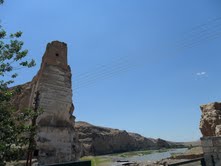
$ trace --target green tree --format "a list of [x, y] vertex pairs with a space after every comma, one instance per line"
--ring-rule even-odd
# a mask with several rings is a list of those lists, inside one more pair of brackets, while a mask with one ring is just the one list
[[[5, 164], [6, 161], [12, 161], [18, 159], [20, 155], [23, 155], [24, 149], [29, 142], [30, 137], [33, 137], [33, 133], [35, 132], [35, 126], [30, 125], [29, 121], [38, 115], [32, 109], [28, 109], [21, 111], [15, 110], [13, 106], [10, 101], [11, 101], [12, 97], [18, 93], [19, 89], [17, 88], [9, 88], [10, 84], [14, 83], [14, 79], [19, 75], [15, 72], [19, 69], [25, 67], [29, 68], [35, 66], [35, 61], [33, 60], [27, 61], [28, 50], [22, 48], [24, 43], [20, 40], [23, 32], [19, 31], [14, 33], [8, 34], [4, 28], [0, 24], [0, 166]], [[4, 0], [0, 0], [0, 5], [4, 4]]]

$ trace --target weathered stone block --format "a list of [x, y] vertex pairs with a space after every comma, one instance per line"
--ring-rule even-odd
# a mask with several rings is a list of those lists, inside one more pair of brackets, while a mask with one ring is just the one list
[[[205, 137], [201, 138], [201, 143], [203, 147], [204, 157], [205, 161], [207, 166], [210, 165], [212, 165], [213, 166], [214, 164], [217, 165], [217, 163], [221, 163], [221, 137], [212, 136], [210, 137]], [[211, 142], [212, 144], [214, 146], [211, 146]]]
[[202, 138], [201, 139], [201, 143], [202, 147], [212, 147], [213, 146], [213, 142], [211, 138], [212, 137], [204, 137]]
[[213, 146], [217, 147], [221, 147], [221, 137], [216, 137], [212, 139], [213, 143]]
[[213, 147], [203, 147], [203, 152], [206, 153], [213, 153], [214, 151]]
[[[213, 147], [213, 151], [216, 153], [221, 153], [221, 147]], [[221, 158], [220, 157], [220, 159], [221, 159]]]

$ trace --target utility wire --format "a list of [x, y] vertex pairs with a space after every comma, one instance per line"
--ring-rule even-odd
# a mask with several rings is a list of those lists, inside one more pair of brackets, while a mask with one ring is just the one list
[[[75, 91], [81, 89], [81, 88], [90, 86], [94, 84], [98, 80], [110, 78], [116, 75], [117, 74], [127, 71], [133, 67], [137, 67], [141, 65], [141, 64], [145, 64], [143, 59], [141, 59], [135, 63], [134, 62], [134, 56], [123, 56], [113, 60], [112, 62], [105, 65], [101, 65], [97, 67], [95, 68], [97, 69], [81, 74], [79, 74], [75, 77], [74, 84], [78, 84], [73, 88], [74, 90]], [[195, 35], [187, 40], [186, 41], [176, 42], [176, 45], [182, 43], [182, 45], [181, 45], [174, 50], [172, 51], [181, 51], [184, 49], [190, 48], [194, 47], [198, 45], [202, 42], [209, 41], [213, 39], [219, 38], [221, 34], [221, 17], [219, 17], [209, 21], [208, 23], [197, 26], [191, 29], [189, 33], [194, 33]], [[215, 25], [215, 26], [211, 24], [214, 23], [219, 23]], [[200, 30], [197, 32], [195, 31]], [[138, 57], [135, 58], [138, 59]], [[215, 27], [215, 32], [214, 30]]]
[[[179, 51], [181, 49], [189, 48], [199, 43], [200, 42], [202, 42], [202, 40], [206, 40], [216, 38], [218, 34], [219, 36], [220, 32], [217, 33], [213, 34], [207, 35], [208, 36], [203, 35], [205, 36], [200, 36], [198, 40], [194, 40], [196, 41], [190, 43], [184, 44], [178, 47]], [[79, 75], [75, 76], [76, 80], [79, 79], [87, 77], [87, 76], [92, 77], [91, 72], [89, 72]], [[96, 69], [93, 73], [96, 73], [96, 71], [103, 71], [101, 70], [105, 69], [106, 65], [101, 65], [97, 68]], [[115, 67], [115, 62], [112, 62], [113, 66], [111, 67]], [[119, 61], [123, 60], [119, 58], [118, 61], [121, 60]], [[126, 56], [127, 57], [126, 55], [124, 58], [124, 60]]]

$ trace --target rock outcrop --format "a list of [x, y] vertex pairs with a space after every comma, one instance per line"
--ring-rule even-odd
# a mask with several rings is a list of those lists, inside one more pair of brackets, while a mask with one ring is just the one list
[[21, 93], [17, 96], [15, 96], [13, 101], [18, 110], [29, 107], [29, 108], [33, 107], [34, 98], [37, 91], [40, 93], [39, 100], [39, 107], [43, 109], [43, 113], [38, 117], [36, 122], [38, 127], [36, 143], [37, 143], [38, 155], [38, 160], [40, 165], [64, 162], [78, 160], [80, 156], [81, 148], [78, 138], [77, 132], [76, 132], [74, 127], [75, 123], [75, 118], [72, 114], [74, 110], [74, 106], [72, 102], [72, 93], [71, 74], [71, 70], [67, 63], [67, 46], [64, 42], [54, 41], [48, 44], [42, 60], [41, 68], [31, 82], [21, 85]]
[[83, 151], [82, 155], [84, 156], [93, 155], [100, 155], [121, 152], [132, 151], [139, 150], [156, 149], [165, 148], [176, 147], [178, 146], [174, 144], [161, 139], [158, 139], [146, 138], [140, 135], [139, 134], [126, 132], [125, 130], [121, 130], [95, 126], [85, 122], [76, 122], [75, 126], [77, 130], [79, 135], [79, 139], [83, 146]]
[[217, 102], [213, 102], [215, 103], [211, 103], [204, 105], [203, 105], [200, 107], [202, 112], [200, 124], [200, 129], [203, 136], [221, 136], [221, 103]]

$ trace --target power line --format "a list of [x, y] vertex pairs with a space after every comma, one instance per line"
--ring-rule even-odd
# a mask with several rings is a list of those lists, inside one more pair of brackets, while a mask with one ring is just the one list
[[[95, 71], [90, 71], [79, 75], [75, 77], [75, 83], [79, 84], [80, 85], [73, 89], [77, 90], [83, 87], [87, 87], [93, 84], [98, 80], [104, 79], [112, 77], [117, 74], [120, 73], [124, 72], [138, 65], [139, 63], [136, 65], [134, 65], [134, 56], [120, 56], [122, 57], [113, 60], [112, 63], [109, 63], [105, 65], [101, 65], [97, 67]], [[198, 29], [203, 29], [196, 34], [194, 35], [198, 38], [190, 38], [191, 40], [187, 41], [190, 43], [185, 43], [179, 47], [178, 48], [178, 49], [173, 51], [180, 51], [180, 50], [194, 47], [198, 45], [203, 41], [206, 41], [220, 37], [221, 33], [220, 29], [214, 31], [213, 29], [212, 33], [208, 33], [208, 31], [211, 32], [211, 28], [220, 28], [221, 24], [219, 22], [219, 24], [215, 26], [208, 25], [212, 23], [218, 23], [216, 22], [221, 21], [221, 17], [219, 17], [209, 21], [208, 23], [202, 24], [191, 29], [192, 30], [188, 33], [192, 33], [194, 32]], [[142, 62], [141, 65], [143, 63], [143, 59], [138, 60]], [[140, 56], [140, 58], [142, 57], [144, 56]], [[204, 28], [207, 27], [206, 29]]]
[[128, 69], [132, 69], [133, 67], [137, 67], [138, 65], [139, 64], [134, 65], [136, 64], [128, 63], [130, 64], [125, 64], [121, 66], [114, 68], [110, 70], [107, 70], [92, 77], [88, 79], [84, 80], [80, 82], [76, 82], [81, 86], [75, 86], [77, 87], [73, 88], [74, 91], [78, 90], [78, 89], [83, 87], [87, 87], [95, 83], [97, 79], [98, 80], [103, 80], [107, 78], [110, 78], [116, 75], [117, 74], [122, 73], [126, 71], [128, 71]]

